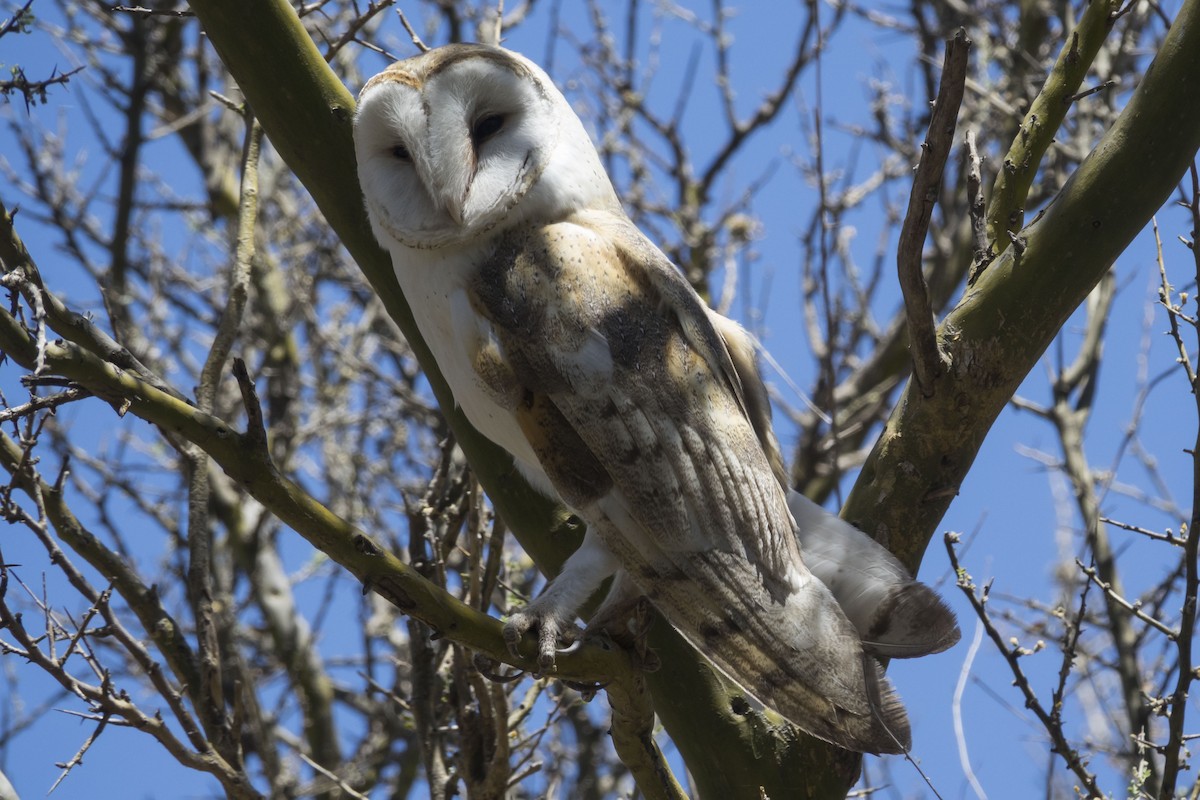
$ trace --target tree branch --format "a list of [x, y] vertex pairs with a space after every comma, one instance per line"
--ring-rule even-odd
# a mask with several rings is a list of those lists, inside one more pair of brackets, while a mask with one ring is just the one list
[[987, 213], [987, 228], [993, 256], [998, 255], [1008, 248], [1010, 241], [1008, 233], [1016, 234], [1022, 229], [1025, 212], [1025, 201], [1042, 160], [1077, 95], [1078, 89], [1113, 25], [1120, 0], [1100, 0], [1088, 3], [1078, 25], [1070, 34], [1041, 90], [1030, 106], [996, 176]]
[[[1030, 651], [1010, 647], [993, 623], [986, 609], [990, 591], [990, 584], [984, 586], [981, 593], [976, 592], [977, 587], [969, 574], [959, 564], [955, 551], [958, 535], [947, 533], [944, 542], [950, 563], [957, 577], [957, 584], [969, 601], [989, 637], [1008, 664], [1014, 676], [1014, 683], [1023, 694], [1026, 708], [1030, 709], [1039, 720], [1050, 737], [1053, 744], [1053, 751], [1062, 757], [1071, 771], [1076, 775], [1087, 790], [1089, 798], [1101, 798], [1105, 796], [1097, 786], [1095, 776], [1087, 770], [1086, 759], [1070, 745], [1064, 734], [1057, 705], [1048, 713], [1043, 707], [1018, 661]], [[1072, 635], [1068, 632], [1068, 645]]]
[[[535, 659], [514, 659], [504, 643], [500, 621], [472, 608], [420, 576], [414, 569], [374, 543], [366, 534], [329, 510], [276, 470], [264, 444], [253, 443], [251, 434], [240, 434], [222, 421], [155, 388], [130, 373], [117, 368], [72, 343], [57, 342], [45, 347], [47, 371], [69, 378], [105, 400], [201, 447], [231, 478], [291, 528], [401, 610], [466, 646], [522, 669], [535, 669]], [[597, 682], [632, 669], [625, 653], [587, 646], [558, 658], [559, 675], [581, 682]], [[0, 349], [21, 366], [30, 367], [36, 359], [36, 343], [7, 310], [0, 309]], [[530, 640], [527, 652], [535, 650]]]
[[1010, 247], [983, 273], [941, 325], [938, 335], [950, 358], [950, 368], [936, 396], [926, 399], [910, 382], [882, 432], [847, 501], [844, 516], [889, 545], [910, 568], [918, 566], [931, 535], [969, 469], [991, 425], [1067, 319], [1117, 257], [1172, 192], [1200, 145], [1200, 38], [1200, 0], [1187, 0], [1163, 41], [1154, 62], [1120, 116], [1043, 214], [1022, 234], [1027, 243], [1022, 253]]
[[946, 44], [941, 82], [932, 112], [922, 156], [915, 173], [906, 216], [900, 233], [897, 254], [899, 282], [904, 298], [914, 377], [923, 394], [928, 397], [934, 393], [934, 384], [947, 365], [938, 345], [928, 287], [923, 274], [923, 248], [934, 206], [941, 188], [944, 168], [952, 146], [957, 118], [963, 97], [971, 42], [961, 27]]
[[[1184, 547], [1185, 583], [1179, 634], [1175, 644], [1179, 658], [1176, 683], [1170, 702], [1171, 710], [1168, 719], [1168, 742], [1166, 746], [1162, 781], [1159, 797], [1165, 800], [1173, 799], [1180, 770], [1187, 769], [1185, 745], [1187, 737], [1184, 730], [1184, 725], [1190, 688], [1196, 677], [1192, 650], [1200, 593], [1200, 568], [1197, 563], [1200, 552], [1200, 430], [1192, 451], [1193, 467], [1193, 508]], [[1194, 278], [1200, 277], [1200, 175], [1194, 163], [1190, 169], [1192, 199], [1188, 205], [1193, 225], [1190, 247], [1194, 260]], [[1199, 416], [1200, 404], [1196, 373], [1185, 362], [1184, 366]], [[1177, 329], [1177, 312], [1169, 307], [1172, 329]], [[1200, 339], [1200, 326], [1196, 333]]]

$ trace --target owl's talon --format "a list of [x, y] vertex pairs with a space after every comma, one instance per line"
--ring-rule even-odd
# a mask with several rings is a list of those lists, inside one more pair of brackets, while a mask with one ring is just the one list
[[556, 648], [556, 655], [565, 655], [573, 653], [581, 649], [583, 642], [582, 636], [568, 643], [567, 646]]
[[516, 620], [512, 619], [505, 622], [503, 629], [503, 637], [509, 653], [516, 659], [522, 658], [520, 651], [520, 643], [524, 632], [527, 628], [523, 626]]

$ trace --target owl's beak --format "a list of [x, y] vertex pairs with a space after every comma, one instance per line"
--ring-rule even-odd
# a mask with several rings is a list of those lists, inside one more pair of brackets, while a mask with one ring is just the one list
[[467, 201], [470, 194], [472, 175], [463, 174], [459, 171], [445, 170], [446, 174], [441, 180], [441, 184], [437, 187], [435, 200], [442, 208], [457, 227], [463, 227], [468, 221]]

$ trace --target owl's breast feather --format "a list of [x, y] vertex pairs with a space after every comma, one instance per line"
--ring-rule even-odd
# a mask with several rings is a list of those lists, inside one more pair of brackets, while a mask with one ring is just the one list
[[400, 247], [392, 253], [394, 269], [418, 327], [454, 397], [456, 404], [475, 428], [513, 456], [517, 467], [531, 484], [554, 499], [557, 494], [538, 462], [510, 406], [498, 394], [493, 381], [486, 381], [480, 370], [482, 351], [493, 346], [488, 323], [473, 310], [467, 289], [477, 270], [478, 255], [460, 250], [452, 255]]

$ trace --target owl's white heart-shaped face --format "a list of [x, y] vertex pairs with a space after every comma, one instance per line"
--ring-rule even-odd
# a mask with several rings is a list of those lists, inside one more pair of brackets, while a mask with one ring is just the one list
[[459, 45], [441, 48], [395, 64], [369, 81], [361, 93], [354, 131], [359, 174], [369, 215], [380, 239], [412, 248], [438, 248], [472, 241], [483, 233], [533, 218], [546, 220], [590, 203], [594, 198], [612, 196], [612, 190], [585, 131], [559, 91], [536, 65], [504, 49], [477, 45]]

